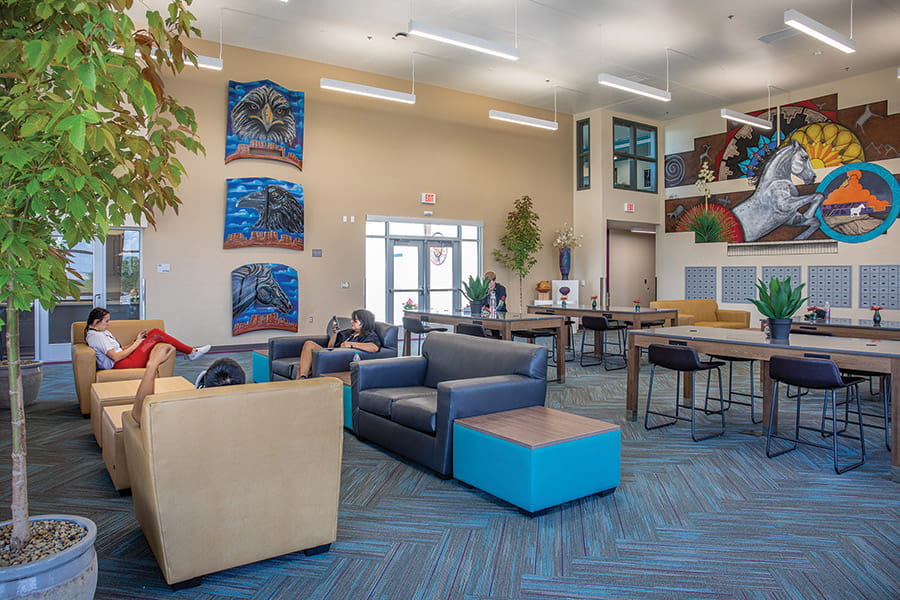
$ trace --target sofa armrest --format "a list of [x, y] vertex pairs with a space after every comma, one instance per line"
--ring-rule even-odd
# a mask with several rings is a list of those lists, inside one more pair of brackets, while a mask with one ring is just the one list
[[742, 323], [744, 328], [749, 328], [750, 316], [750, 311], [734, 310], [718, 309], [716, 313], [718, 321], [737, 322]]
[[73, 372], [78, 401], [81, 413], [84, 415], [90, 414], [90, 385], [96, 381], [96, 354], [94, 350], [85, 344], [79, 343], [72, 343], [71, 350]]
[[695, 323], [696, 317], [691, 314], [684, 313], [679, 310], [678, 314], [677, 325], [681, 326], [684, 325], [692, 325]]
[[311, 335], [305, 336], [293, 336], [282, 336], [268, 339], [268, 348], [269, 378], [271, 382], [281, 378], [275, 376], [272, 367], [273, 361], [285, 358], [298, 358], [306, 341], [313, 341], [322, 346], [326, 346], [328, 341], [328, 337]]
[[[311, 368], [311, 377], [318, 377], [325, 373], [330, 373], [341, 372], [350, 370], [350, 365], [357, 351], [349, 348], [334, 348], [332, 349], [324, 348], [313, 352]], [[361, 357], [366, 353], [359, 352]]]
[[450, 427], [454, 419], [493, 413], [544, 404], [546, 393], [546, 381], [519, 375], [500, 375], [494, 376], [446, 381], [438, 384], [438, 421]]
[[419, 356], [411, 357], [376, 359], [355, 362], [351, 362], [350, 369], [354, 403], [356, 402], [358, 391], [369, 389], [419, 386], [423, 385], [427, 366], [427, 359]]

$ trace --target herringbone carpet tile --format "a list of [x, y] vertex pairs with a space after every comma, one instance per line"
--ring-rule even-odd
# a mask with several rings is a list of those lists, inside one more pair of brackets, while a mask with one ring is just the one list
[[[133, 515], [131, 500], [114, 492], [86, 420], [78, 417], [69, 365], [48, 365], [40, 402], [28, 411], [31, 513], [71, 513], [87, 516], [97, 522], [100, 573], [97, 599], [355, 599], [388, 600], [425, 599], [503, 600], [548, 599], [684, 600], [689, 599], [779, 600], [801, 599], [890, 600], [900, 599], [900, 485], [889, 479], [889, 457], [878, 430], [869, 429], [868, 462], [861, 468], [839, 476], [833, 472], [828, 451], [808, 447], [770, 460], [745, 407], [732, 407], [725, 436], [694, 444], [686, 422], [652, 432], [624, 419], [625, 371], [605, 372], [599, 367], [583, 369], [569, 362], [569, 383], [551, 385], [547, 405], [619, 424], [623, 429], [622, 483], [613, 495], [580, 499], [529, 519], [510, 505], [454, 480], [443, 481], [427, 471], [345, 433], [338, 539], [327, 554], [311, 557], [297, 553], [206, 576], [198, 587], [175, 592], [167, 587]], [[0, 462], [0, 519], [8, 518], [9, 461]], [[190, 363], [179, 358], [175, 373], [191, 379], [217, 356]], [[0, 435], [0, 452], [9, 455], [9, 433], [6, 425]], [[671, 380], [658, 386], [661, 394], [673, 392]], [[249, 370], [249, 353], [234, 355]]]

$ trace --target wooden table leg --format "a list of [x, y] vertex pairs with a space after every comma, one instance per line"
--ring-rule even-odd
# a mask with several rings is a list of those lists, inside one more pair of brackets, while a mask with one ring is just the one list
[[566, 357], [567, 335], [567, 328], [564, 321], [558, 328], [556, 355], [557, 370], [557, 374], [560, 383], [565, 383], [566, 379]]
[[900, 358], [893, 358], [891, 368], [890, 386], [891, 416], [892, 420], [891, 427], [891, 478], [896, 482], [900, 482], [900, 402], [897, 401], [900, 399]]
[[410, 356], [411, 348], [411, 332], [408, 330], [404, 330], [404, 335], [403, 356]]
[[628, 334], [628, 341], [627, 381], [626, 394], [626, 418], [631, 421], [637, 421], [638, 392], [640, 372], [641, 351], [635, 342], [635, 338], [633, 334]]

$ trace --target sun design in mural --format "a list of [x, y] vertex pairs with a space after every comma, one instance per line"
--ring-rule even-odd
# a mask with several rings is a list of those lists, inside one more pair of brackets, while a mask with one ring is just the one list
[[774, 133], [771, 137], [760, 134], [755, 145], [749, 146], [744, 149], [748, 158], [742, 161], [738, 164], [741, 171], [749, 178], [755, 177], [759, 168], [765, 157], [779, 146], [780, 139], [784, 139], [782, 135], [780, 138], [778, 133]]
[[865, 160], [864, 151], [860, 142], [856, 135], [847, 128], [836, 123], [814, 123], [801, 128], [793, 132], [788, 139], [798, 140], [808, 151], [811, 165], [814, 169], [839, 166], [850, 163], [861, 162]]

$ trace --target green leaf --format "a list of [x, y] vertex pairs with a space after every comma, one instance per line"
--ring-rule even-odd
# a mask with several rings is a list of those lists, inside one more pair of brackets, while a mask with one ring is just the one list
[[2, 160], [7, 163], [13, 166], [17, 169], [21, 169], [30, 159], [30, 154], [16, 146], [12, 148], [2, 155]]
[[85, 124], [83, 120], [79, 119], [69, 132], [68, 137], [71, 144], [78, 152], [83, 152], [85, 140]]
[[94, 91], [97, 83], [95, 67], [91, 62], [85, 62], [78, 66], [77, 71], [78, 76], [81, 81], [83, 86], [89, 90]]
[[47, 56], [49, 48], [49, 44], [42, 40], [31, 40], [25, 44], [24, 51], [26, 62], [30, 68], [37, 70], [42, 68], [48, 61]]

